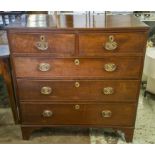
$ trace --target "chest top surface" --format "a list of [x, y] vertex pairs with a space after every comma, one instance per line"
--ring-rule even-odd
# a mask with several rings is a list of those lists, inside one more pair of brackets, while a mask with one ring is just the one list
[[121, 29], [148, 29], [148, 26], [132, 15], [107, 15], [105, 16], [104, 14], [96, 15], [92, 14], [86, 15], [80, 15], [76, 14], [68, 15], [63, 14], [55, 15], [35, 14], [32, 14], [30, 15], [24, 15], [19, 19], [15, 22], [11, 24], [6, 28], [11, 29], [15, 29], [19, 28], [24, 29], [48, 29], [52, 30], [59, 29], [66, 29], [70, 30], [77, 29], [81, 30], [82, 29], [86, 30], [93, 29]]

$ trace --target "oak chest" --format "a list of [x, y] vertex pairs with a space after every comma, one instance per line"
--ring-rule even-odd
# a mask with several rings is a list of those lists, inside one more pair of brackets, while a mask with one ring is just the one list
[[19, 111], [19, 119], [23, 135], [23, 139], [28, 139], [33, 130], [44, 127], [63, 126], [97, 127], [110, 128], [123, 131], [127, 142], [132, 141], [136, 116], [137, 106], [140, 88], [141, 76], [143, 68], [143, 63], [146, 45], [148, 27], [131, 15], [122, 16], [118, 15], [105, 17], [102, 15], [90, 15], [89, 19], [82, 15], [33, 15], [29, 15], [23, 23], [17, 23], [8, 28], [8, 35], [11, 54], [12, 71], [17, 104]]

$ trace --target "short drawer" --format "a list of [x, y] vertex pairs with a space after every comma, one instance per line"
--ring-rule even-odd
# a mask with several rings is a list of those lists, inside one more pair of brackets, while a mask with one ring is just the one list
[[108, 56], [110, 57], [100, 58], [93, 58], [89, 59], [83, 58], [76, 59], [68, 58], [64, 59], [60, 59], [29, 57], [14, 57], [13, 60], [15, 67], [16, 75], [17, 77], [46, 78], [54, 79], [57, 78], [81, 78], [85, 77], [90, 78], [114, 79], [132, 79], [139, 79], [141, 74], [142, 58], [142, 57], [124, 57], [118, 56], [120, 57], [114, 56], [116, 57]]
[[74, 55], [75, 49], [75, 35], [73, 34], [60, 34], [54, 33], [48, 32], [50, 33], [13, 33], [9, 34], [11, 50], [14, 53], [33, 53], [42, 54], [49, 53], [52, 55], [60, 56], [62, 55], [67, 56]]
[[121, 105], [117, 104], [118, 105], [108, 104], [49, 104], [45, 103], [41, 104], [29, 103], [31, 104], [27, 103], [25, 104], [21, 104], [22, 124], [26, 124], [31, 125], [31, 124], [36, 125], [65, 125], [76, 125], [80, 124], [91, 125], [100, 125], [115, 126], [124, 125], [129, 126], [133, 125], [134, 121], [135, 114], [136, 108], [135, 104], [125, 104]]
[[31, 101], [62, 101], [66, 100], [68, 101], [72, 100], [77, 101], [75, 100], [102, 101], [111, 101], [115, 102], [120, 101], [136, 101], [137, 99], [139, 86], [140, 82], [135, 80], [129, 80], [125, 81], [121, 80], [72, 80], [60, 80], [62, 81], [56, 80], [26, 80], [18, 79], [17, 81], [19, 97], [20, 100]]
[[79, 52], [81, 56], [101, 56], [105, 54], [106, 53], [112, 53], [110, 54], [123, 53], [143, 53], [145, 45], [146, 39], [146, 37], [144, 33], [85, 33], [79, 35]]

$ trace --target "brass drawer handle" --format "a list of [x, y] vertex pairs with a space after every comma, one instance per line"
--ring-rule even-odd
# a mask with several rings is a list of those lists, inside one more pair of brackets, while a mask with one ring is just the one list
[[110, 87], [107, 87], [103, 88], [103, 94], [108, 95], [110, 95], [114, 93], [114, 88]]
[[38, 69], [43, 72], [49, 71], [51, 67], [50, 64], [46, 63], [41, 63], [38, 65]]
[[106, 45], [104, 46], [106, 50], [111, 51], [115, 50], [117, 47], [118, 46], [116, 40], [115, 42], [114, 37], [115, 36], [111, 35], [108, 37], [108, 41], [104, 44]]
[[36, 46], [38, 50], [44, 51], [48, 49], [48, 42], [45, 41], [45, 36], [43, 35], [40, 36], [40, 41], [36, 42], [35, 46]]
[[80, 87], [80, 83], [79, 82], [75, 82], [75, 86], [76, 88]]
[[75, 59], [74, 62], [75, 65], [79, 65], [80, 63], [79, 59]]
[[47, 87], [45, 86], [41, 88], [41, 94], [48, 95], [52, 93], [52, 88], [51, 87]]
[[117, 66], [113, 63], [108, 63], [104, 65], [104, 67], [105, 71], [110, 72], [112, 72], [116, 70]]
[[109, 110], [103, 110], [101, 113], [103, 118], [107, 118], [112, 116], [112, 112]]
[[76, 105], [74, 106], [75, 110], [76, 110], [80, 109], [80, 105]]
[[51, 117], [53, 114], [53, 112], [49, 110], [44, 110], [42, 114], [44, 118], [45, 117]]

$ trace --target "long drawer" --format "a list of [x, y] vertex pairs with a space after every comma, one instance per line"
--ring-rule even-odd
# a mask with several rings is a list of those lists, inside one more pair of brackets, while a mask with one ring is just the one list
[[125, 56], [120, 57], [116, 56], [115, 57], [109, 56], [110, 57], [91, 59], [82, 58], [76, 59], [70, 58], [62, 59], [45, 58], [33, 57], [14, 57], [13, 60], [15, 66], [16, 76], [19, 77], [43, 78], [48, 78], [52, 79], [57, 78], [78, 78], [83, 77], [92, 78], [113, 79], [129, 79], [133, 78], [134, 79], [138, 79], [140, 76], [141, 71], [142, 57], [129, 57]]
[[59, 56], [63, 55], [64, 56], [69, 56], [74, 55], [75, 49], [75, 35], [73, 34], [68, 34], [54, 33], [51, 32], [47, 33], [11, 33], [9, 36], [11, 49], [13, 53], [32, 53], [43, 54], [50, 53], [51, 55], [55, 55]]
[[139, 81], [133, 80], [123, 80], [91, 80], [76, 80], [78, 81], [72, 80], [26, 80], [18, 79], [17, 81], [19, 97], [20, 100], [31, 101], [53, 101], [78, 100], [99, 101], [111, 101], [115, 102], [120, 101], [126, 101], [128, 102], [137, 100], [138, 91], [139, 87]]
[[133, 125], [136, 109], [135, 104], [125, 104], [121, 105], [117, 104], [116, 105], [112, 104], [78, 104], [80, 105], [74, 104], [47, 104], [43, 103], [41, 104], [29, 103], [31, 104], [27, 103], [25, 104], [21, 104], [22, 124], [26, 124], [31, 125], [31, 124], [36, 125], [41, 125], [39, 124], [48, 125], [74, 125], [78, 124], [93, 125], [109, 125], [113, 126], [118, 125], [118, 126], [122, 125], [126, 125], [128, 126]]
[[132, 33], [83, 33], [79, 34], [79, 54], [83, 56], [102, 56], [106, 53], [143, 53], [143, 49], [146, 41], [145, 40], [146, 37], [144, 33], [136, 33], [130, 32]]

